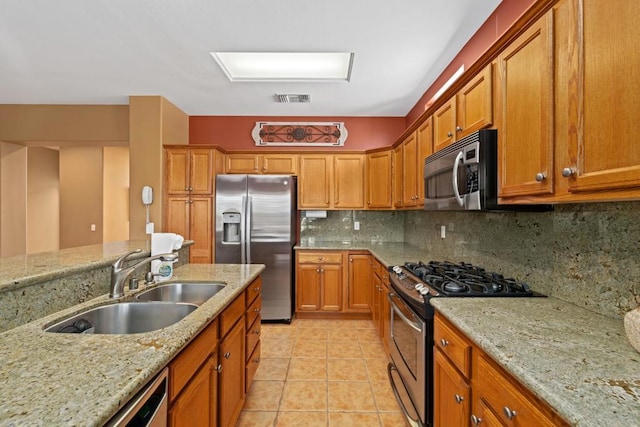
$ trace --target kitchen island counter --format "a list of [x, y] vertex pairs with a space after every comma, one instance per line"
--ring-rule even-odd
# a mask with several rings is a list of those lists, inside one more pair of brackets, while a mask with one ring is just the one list
[[557, 299], [550, 298], [432, 298], [432, 305], [505, 369], [536, 395], [551, 406], [573, 426], [640, 426], [640, 356], [627, 341], [622, 321], [606, 317]]
[[[166, 328], [146, 333], [123, 335], [96, 335], [47, 333], [42, 330], [60, 319], [96, 306], [114, 302], [105, 295], [0, 334], [0, 417], [0, 426], [28, 425], [101, 425], [108, 421], [130, 398], [167, 365], [170, 360], [252, 282], [264, 269], [263, 265], [188, 264], [175, 269], [173, 279], [186, 281], [201, 280], [226, 282], [225, 288], [182, 320]], [[128, 294], [120, 300], [129, 300], [133, 297]]]

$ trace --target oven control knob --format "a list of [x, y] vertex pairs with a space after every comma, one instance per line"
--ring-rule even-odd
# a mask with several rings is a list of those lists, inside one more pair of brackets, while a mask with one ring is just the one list
[[429, 293], [429, 292], [428, 288], [424, 287], [420, 290], [419, 289], [420, 294], [424, 296], [428, 295]]
[[421, 291], [424, 287], [424, 285], [420, 283], [416, 283], [414, 287], [418, 292], [422, 292]]
[[397, 274], [398, 274], [398, 275], [402, 273], [401, 267], [398, 266], [394, 266], [393, 268], [392, 266], [392, 270]]

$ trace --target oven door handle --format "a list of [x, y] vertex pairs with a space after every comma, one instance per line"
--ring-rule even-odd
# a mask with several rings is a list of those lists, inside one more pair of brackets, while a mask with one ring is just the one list
[[419, 323], [414, 322], [407, 317], [398, 307], [392, 298], [396, 294], [389, 292], [387, 296], [388, 299], [394, 312], [405, 322], [412, 328], [418, 332], [422, 333], [422, 330]]
[[[419, 422], [411, 417], [407, 409], [406, 409], [404, 401], [401, 399], [398, 391], [394, 381], [393, 380], [391, 371], [395, 371], [398, 372], [397, 368], [390, 362], [387, 367], [387, 371], [391, 386], [396, 400], [400, 405], [403, 414], [406, 420], [411, 427], [420, 427]], [[400, 378], [401, 382], [402, 380], [401, 376]]]
[[460, 162], [463, 158], [464, 154], [463, 151], [460, 151], [455, 158], [452, 175], [452, 182], [454, 195], [456, 200], [461, 207], [465, 206], [464, 205], [464, 201], [460, 194], [458, 190], [458, 169]]

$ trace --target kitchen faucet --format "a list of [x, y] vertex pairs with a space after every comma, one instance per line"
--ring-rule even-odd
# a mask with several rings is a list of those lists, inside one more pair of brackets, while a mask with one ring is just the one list
[[141, 252], [141, 249], [137, 249], [126, 254], [117, 259], [112, 265], [111, 270], [111, 280], [109, 298], [118, 298], [124, 296], [124, 285], [128, 277], [139, 267], [154, 260], [167, 261], [174, 261], [178, 259], [178, 254], [172, 253], [160, 254], [146, 258], [136, 264], [127, 268], [123, 268], [123, 264], [127, 257], [135, 253]]

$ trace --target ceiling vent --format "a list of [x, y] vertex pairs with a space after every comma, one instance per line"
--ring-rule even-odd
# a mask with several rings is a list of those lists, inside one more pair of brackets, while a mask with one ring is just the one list
[[275, 94], [276, 98], [278, 102], [283, 103], [310, 103], [311, 99], [310, 94]]

